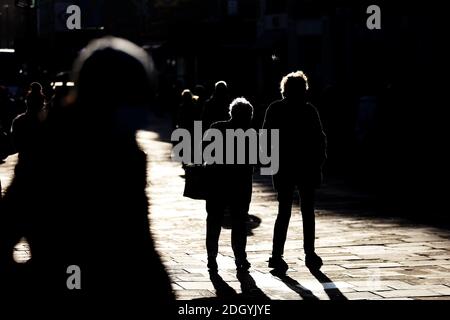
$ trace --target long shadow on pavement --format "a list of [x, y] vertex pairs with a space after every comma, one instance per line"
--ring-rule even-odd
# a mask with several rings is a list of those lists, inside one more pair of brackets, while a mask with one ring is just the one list
[[215, 289], [216, 293], [216, 298], [212, 299], [227, 300], [243, 300], [262, 301], [266, 301], [271, 299], [257, 286], [255, 281], [251, 275], [247, 272], [237, 272], [237, 278], [241, 285], [241, 289], [242, 293], [238, 294], [217, 272], [210, 272], [210, 279]]
[[332, 280], [319, 270], [315, 271], [311, 269], [311, 274], [321, 283], [326, 293], [330, 299], [331, 300], [348, 300], [344, 295], [335, 285]]
[[[320, 282], [323, 287], [325, 292], [328, 296], [330, 300], [348, 300], [340, 290], [336, 286], [331, 279], [319, 270], [310, 270], [311, 274]], [[285, 274], [281, 274], [274, 271], [270, 272], [278, 278], [291, 289], [296, 292], [305, 300], [319, 300], [312, 292], [304, 287], [297, 281]]]
[[270, 300], [270, 298], [257, 286], [255, 281], [249, 272], [238, 272], [237, 274], [237, 278], [241, 284], [242, 298], [251, 299], [255, 299], [259, 301]]
[[289, 288], [300, 295], [300, 297], [304, 300], [319, 300], [319, 298], [314, 295], [310, 290], [302, 286], [299, 282], [285, 274], [276, 272], [277, 271], [271, 271], [271, 274], [278, 278]]
[[238, 297], [237, 293], [229, 284], [225, 282], [221, 276], [216, 272], [210, 272], [210, 279], [216, 291], [216, 294], [217, 298], [226, 299], [234, 299]]

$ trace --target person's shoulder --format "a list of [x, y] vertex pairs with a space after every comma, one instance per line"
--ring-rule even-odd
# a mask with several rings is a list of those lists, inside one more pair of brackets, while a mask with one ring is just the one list
[[317, 114], [318, 114], [318, 109], [310, 102], [308, 102], [305, 104], [307, 108], [306, 109], [311, 112]]
[[15, 117], [13, 121], [12, 122], [12, 126], [15, 127], [23, 123], [26, 119], [26, 113], [22, 113]]
[[317, 109], [314, 105], [314, 104], [308, 101], [307, 103], [306, 101], [306, 106], [311, 109], [313, 110], [317, 110]]
[[269, 105], [269, 108], [276, 108], [276, 107], [284, 105], [286, 103], [285, 100], [281, 99], [282, 100], [277, 100], [273, 102]]
[[23, 120], [26, 116], [26, 113], [22, 113], [18, 115], [14, 118], [13, 122], [14, 121], [19, 121]]
[[285, 102], [284, 100], [277, 100], [273, 102], [269, 105], [269, 106], [266, 111], [268, 113], [276, 113], [276, 112], [281, 110], [282, 109]]
[[229, 122], [227, 121], [220, 121], [213, 123], [210, 128], [213, 129], [225, 129], [229, 127]]

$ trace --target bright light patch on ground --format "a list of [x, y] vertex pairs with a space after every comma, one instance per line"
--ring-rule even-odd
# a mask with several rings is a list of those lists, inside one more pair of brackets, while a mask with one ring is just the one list
[[28, 243], [26, 239], [22, 238], [16, 246], [14, 247], [13, 256], [14, 261], [21, 264], [25, 263], [29, 260], [31, 259], [31, 251]]

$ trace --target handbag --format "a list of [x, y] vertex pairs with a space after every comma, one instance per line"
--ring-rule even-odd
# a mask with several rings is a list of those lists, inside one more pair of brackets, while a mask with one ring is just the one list
[[211, 176], [208, 174], [210, 171], [210, 167], [203, 165], [187, 165], [185, 168], [185, 186], [183, 196], [189, 198], [197, 200], [205, 200], [208, 198], [208, 194], [210, 185], [209, 184]]

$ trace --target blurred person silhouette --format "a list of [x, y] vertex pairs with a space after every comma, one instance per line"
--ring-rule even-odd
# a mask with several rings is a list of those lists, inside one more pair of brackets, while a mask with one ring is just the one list
[[[44, 298], [69, 298], [78, 297], [87, 302], [106, 302], [104, 311], [132, 306], [134, 310], [168, 313], [166, 307], [174, 298], [168, 276], [156, 250], [150, 230], [148, 203], [146, 192], [146, 156], [137, 143], [135, 137], [136, 131], [145, 125], [151, 97], [154, 90], [154, 73], [153, 62], [146, 52], [129, 41], [112, 37], [106, 37], [91, 42], [80, 54], [74, 66], [74, 73], [76, 86], [65, 106], [50, 112], [41, 135], [39, 148], [35, 148], [32, 156], [19, 160], [12, 183], [5, 196], [0, 224], [0, 265], [7, 265], [12, 273], [16, 264], [11, 259], [14, 246], [22, 236], [28, 240], [31, 251], [28, 280], [25, 286], [18, 286], [17, 282], [9, 281], [10, 285], [0, 286], [7, 293], [16, 292]], [[70, 266], [79, 267], [81, 289], [69, 287]]]
[[10, 131], [11, 125], [13, 120], [16, 115], [15, 101], [11, 96], [10, 91], [7, 87], [0, 85], [0, 125], [4, 131]]
[[220, 121], [225, 121], [229, 119], [228, 108], [230, 103], [230, 99], [228, 86], [225, 81], [220, 81], [215, 84], [215, 89], [213, 94], [211, 98], [206, 101], [203, 112], [202, 117], [203, 124], [203, 128], [210, 128], [211, 124]]
[[12, 148], [11, 149], [11, 144], [9, 135], [6, 133], [0, 125], [0, 164], [4, 162], [4, 161], [8, 156], [9, 155]]
[[[179, 107], [176, 127], [179, 128], [185, 129], [189, 131], [192, 138], [194, 135], [194, 122], [200, 120], [201, 116], [201, 110], [197, 104], [198, 97], [193, 95], [193, 93], [188, 89], [184, 89], [181, 95], [181, 102]], [[194, 150], [194, 141], [191, 141], [191, 150]], [[187, 165], [183, 163], [183, 168]]]
[[6, 159], [11, 152], [11, 147], [10, 136], [9, 132], [11, 127], [11, 123], [12, 113], [11, 115], [12, 107], [12, 102], [9, 96], [9, 92], [8, 88], [0, 85], [0, 163], [2, 163], [4, 159]]
[[[232, 232], [231, 236], [232, 248], [235, 258], [236, 267], [238, 272], [246, 272], [251, 266], [247, 259], [246, 249], [247, 239], [247, 229], [248, 213], [252, 194], [253, 166], [248, 164], [248, 159], [245, 164], [206, 164], [212, 166], [211, 175], [213, 180], [206, 203], [207, 219], [206, 244], [208, 259], [208, 269], [212, 272], [217, 272], [218, 266], [216, 259], [218, 254], [219, 242], [223, 218], [226, 210], [229, 210], [232, 222]], [[230, 104], [229, 108], [230, 120], [217, 122], [211, 125], [211, 129], [216, 129], [220, 131], [225, 138], [226, 129], [242, 129], [245, 131], [251, 128], [253, 113], [253, 106], [244, 98], [237, 98]], [[224, 145], [223, 155], [225, 160], [227, 151]], [[208, 130], [205, 134], [206, 137], [212, 133]], [[237, 151], [235, 145], [234, 155], [236, 159]]]
[[0, 129], [4, 132], [9, 132], [11, 127], [12, 121], [15, 117], [14, 112], [14, 102], [10, 95], [9, 89], [7, 87], [0, 85]]
[[309, 88], [307, 76], [301, 71], [297, 71], [286, 75], [282, 80], [280, 85], [282, 100], [272, 103], [267, 110], [263, 127], [267, 129], [279, 129], [280, 139], [280, 155], [279, 170], [273, 177], [274, 187], [278, 194], [278, 200], [279, 204], [278, 213], [274, 228], [272, 256], [269, 261], [269, 267], [283, 273], [288, 270], [288, 265], [283, 259], [283, 255], [292, 208], [294, 191], [297, 187], [300, 196], [303, 225], [305, 264], [310, 269], [320, 269], [323, 263], [321, 259], [315, 252], [315, 189], [320, 186], [322, 179], [322, 167], [326, 158], [326, 137], [324, 133], [318, 112], [314, 106], [307, 101], [307, 92]]
[[19, 115], [13, 120], [11, 130], [12, 141], [14, 148], [19, 154], [20, 157], [31, 151], [31, 149], [35, 147], [37, 143], [36, 139], [39, 137], [38, 131], [39, 131], [47, 115], [45, 108], [46, 106], [46, 98], [43, 92], [43, 89], [41, 84], [37, 82], [32, 82], [25, 99], [26, 106], [27, 108], [25, 112]]
[[201, 113], [203, 112], [205, 105], [207, 101], [207, 93], [206, 88], [202, 85], [196, 85], [193, 91], [193, 94], [197, 97], [196, 101], [198, 108], [199, 111], [200, 109], [200, 115], [199, 120], [201, 120]]

